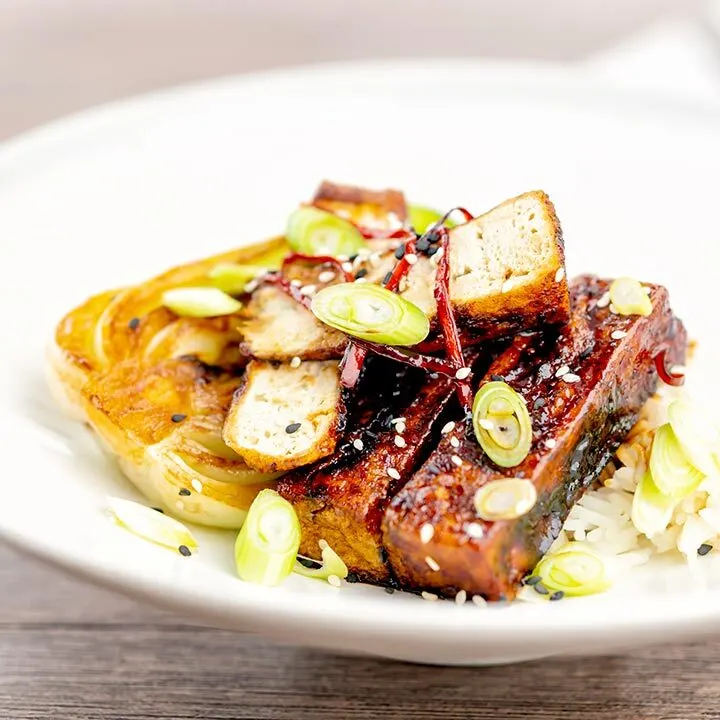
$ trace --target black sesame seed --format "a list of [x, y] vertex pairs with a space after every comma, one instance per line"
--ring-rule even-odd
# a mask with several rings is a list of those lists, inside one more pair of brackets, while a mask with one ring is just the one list
[[163, 509], [158, 507], [153, 507], [152, 509], [162, 514], [165, 514]]
[[404, 244], [402, 244], [395, 249], [394, 255], [397, 259], [401, 259], [405, 256], [406, 248]]
[[177, 414], [173, 414], [171, 417], [171, 421], [174, 423], [179, 423], [183, 421], [187, 418], [187, 414], [178, 413]]
[[542, 581], [542, 577], [535, 575], [525, 577], [522, 581], [524, 585], [531, 586], [536, 585]]
[[392, 271], [388, 271], [390, 272], [387, 272], [383, 279], [383, 284], [386, 285], [390, 280], [392, 276]]
[[178, 494], [181, 496], [190, 496], [191, 494], [190, 490], [186, 488], [181, 488]]
[[130, 330], [136, 330], [139, 326], [141, 321], [140, 318], [134, 317], [129, 321], [128, 326]]
[[360, 279], [366, 276], [368, 272], [368, 270], [364, 268], [362, 268], [357, 271], [355, 275], [355, 279]]
[[427, 251], [428, 258], [429, 257], [431, 257], [437, 253], [439, 248], [436, 246], [431, 246]]
[[700, 556], [704, 556], [708, 554], [712, 549], [712, 545], [705, 543], [701, 545], [700, 545], [696, 553]]
[[385, 587], [384, 589], [387, 594], [392, 594], [396, 591], [391, 587]]
[[180, 545], [178, 548], [179, 553], [185, 557], [190, 557], [192, 554], [189, 548], [185, 545]]
[[350, 255], [348, 260], [349, 262], [353, 262], [358, 258], [358, 254], [355, 254], [351, 256]]
[[426, 232], [424, 239], [430, 244], [437, 244], [440, 240], [440, 234], [437, 229]]
[[552, 601], [556, 601], [560, 600], [564, 597], [565, 593], [562, 591], [557, 591], [550, 595], [549, 600]]
[[532, 586], [535, 591], [539, 594], [543, 595], [547, 595], [549, 594], [549, 590], [543, 585], [539, 582]]
[[287, 434], [292, 434], [296, 432], [300, 429], [301, 425], [301, 423], [297, 422], [296, 423], [292, 423], [286, 426], [285, 430]]
[[430, 247], [430, 243], [428, 239], [422, 238], [416, 242], [416, 250], [419, 252], [424, 253], [428, 251]]
[[491, 374], [491, 380], [499, 382], [504, 382], [505, 380], [506, 379], [502, 376], [497, 374]]
[[351, 584], [360, 582], [359, 578], [356, 573], [352, 572], [348, 572], [347, 576], [346, 577], [346, 582], [351, 583]]

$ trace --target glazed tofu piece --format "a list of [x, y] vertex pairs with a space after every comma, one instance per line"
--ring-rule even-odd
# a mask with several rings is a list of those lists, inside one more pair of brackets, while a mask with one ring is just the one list
[[[666, 346], [670, 362], [683, 363], [686, 347], [686, 331], [670, 310], [667, 291], [662, 286], [648, 285], [654, 311], [647, 317], [614, 315], [605, 299], [610, 282], [585, 275], [572, 283], [573, 322], [559, 332], [517, 336], [511, 347], [493, 362], [484, 381], [503, 379], [524, 398], [532, 421], [533, 439], [529, 454], [519, 466], [503, 470], [490, 461], [478, 444], [469, 420], [459, 421], [416, 474], [395, 496], [383, 516], [383, 541], [392, 569], [400, 584], [406, 588], [430, 590], [451, 596], [461, 589], [494, 600], [514, 598], [522, 577], [531, 571], [556, 538], [571, 507], [598, 476], [637, 419], [640, 409], [659, 384], [653, 356]], [[492, 480], [521, 477], [533, 483], [538, 499], [527, 513], [515, 519], [487, 522], [478, 517], [473, 500], [476, 492]]]
[[223, 428], [223, 439], [251, 468], [264, 473], [283, 471], [311, 463], [333, 452], [344, 422], [344, 405], [341, 394], [338, 365], [336, 361], [309, 361], [296, 365], [288, 363], [280, 365], [252, 360], [248, 366], [233, 400]]
[[340, 555], [353, 573], [367, 582], [388, 583], [390, 576], [382, 547], [381, 522], [386, 503], [405, 483], [419, 464], [429, 443], [437, 437], [436, 422], [454, 396], [452, 384], [443, 378], [428, 379], [425, 373], [373, 357], [358, 392], [359, 404], [349, 413], [348, 432], [334, 455], [313, 467], [301, 469], [282, 478], [277, 490], [294, 505], [302, 526], [301, 553], [311, 557], [319, 557], [319, 540], [325, 540]]

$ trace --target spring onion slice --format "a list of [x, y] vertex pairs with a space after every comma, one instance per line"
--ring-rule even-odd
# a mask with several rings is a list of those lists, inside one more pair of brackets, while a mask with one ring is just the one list
[[670, 424], [666, 424], [657, 429], [653, 443], [650, 460], [650, 469], [654, 483], [660, 492], [665, 495], [673, 498], [682, 499], [695, 490], [705, 476], [690, 463]]
[[520, 396], [505, 382], [493, 381], [482, 386], [475, 396], [472, 411], [474, 431], [480, 445], [491, 460], [501, 467], [516, 467], [528, 456], [532, 441], [532, 424], [526, 405]]
[[[410, 205], [408, 208], [408, 223], [418, 234], [422, 235], [433, 225], [443, 219], [443, 214], [429, 207], [417, 205]], [[450, 219], [446, 219], [444, 223], [445, 227], [454, 227], [456, 223]]]
[[265, 489], [260, 492], [253, 502], [235, 544], [235, 558], [238, 575], [245, 581], [263, 585], [277, 585], [290, 575], [296, 561], [300, 540], [300, 525], [293, 506], [272, 489]]
[[231, 263], [221, 263], [213, 268], [208, 275], [218, 289], [231, 294], [241, 294], [245, 292], [247, 284], [259, 276], [267, 272], [267, 268], [255, 265], [247, 265]]
[[[346, 578], [348, 574], [348, 568], [339, 556], [326, 542], [321, 540], [320, 542], [322, 561], [322, 566], [319, 568], [309, 568], [298, 562], [295, 563], [294, 572], [303, 576], [317, 579], [328, 580], [331, 576], [335, 576], [340, 579]], [[312, 560], [311, 558], [303, 558], [305, 559]]]
[[537, 503], [537, 495], [535, 487], [529, 480], [521, 478], [506, 478], [491, 481], [477, 490], [474, 497], [474, 504], [478, 517], [484, 520], [492, 522], [509, 519], [514, 519], [525, 515]]
[[652, 303], [648, 295], [639, 281], [631, 278], [623, 277], [615, 280], [611, 285], [609, 291], [610, 301], [617, 314], [628, 316], [633, 315], [649, 316], [652, 312]]
[[631, 514], [631, 519], [638, 531], [644, 533], [647, 537], [651, 537], [665, 530], [672, 517], [673, 512], [679, 500], [666, 496], [659, 490], [654, 481], [651, 472], [648, 470], [639, 483], [634, 493]]
[[118, 525], [142, 538], [163, 546], [177, 550], [180, 546], [185, 546], [191, 551], [197, 550], [198, 543], [187, 527], [178, 521], [158, 511], [135, 502], [111, 496], [108, 500], [108, 508], [113, 518]]
[[684, 452], [691, 464], [705, 475], [716, 476], [720, 474], [720, 431], [713, 419], [692, 403], [683, 400], [679, 400], [672, 403], [668, 409], [668, 416], [672, 429]]
[[222, 316], [234, 314], [242, 308], [242, 304], [232, 297], [218, 288], [204, 287], [183, 287], [169, 290], [164, 292], [162, 298], [162, 304], [175, 313], [180, 316], [201, 318]]
[[338, 216], [315, 207], [303, 206], [293, 212], [288, 220], [286, 231], [286, 237], [289, 245], [296, 252], [308, 255], [353, 256], [367, 246], [361, 233], [353, 224]]
[[582, 544], [575, 542], [570, 542], [555, 553], [546, 556], [538, 563], [533, 574], [540, 577], [543, 585], [551, 592], [561, 591], [569, 596], [581, 596], [604, 592], [610, 588], [611, 582], [608, 577], [605, 563], [601, 556]]
[[430, 331], [429, 321], [425, 313], [415, 305], [402, 297], [378, 285], [344, 283], [322, 289], [313, 298], [311, 308], [316, 317], [324, 323], [351, 336], [379, 344], [403, 346], [410, 346], [420, 342], [426, 338]]

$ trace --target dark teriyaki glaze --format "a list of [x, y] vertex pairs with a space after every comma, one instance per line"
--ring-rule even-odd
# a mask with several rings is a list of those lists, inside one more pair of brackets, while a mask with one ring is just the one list
[[[521, 578], [531, 570], [559, 532], [572, 504], [590, 487], [634, 423], [643, 404], [657, 387], [658, 379], [653, 359], [659, 346], [666, 346], [671, 362], [683, 362], [686, 342], [684, 327], [671, 313], [665, 288], [650, 286], [654, 310], [648, 318], [618, 316], [596, 303], [607, 290], [608, 282], [585, 276], [572, 284], [573, 314], [571, 325], [556, 333], [517, 336], [510, 347], [490, 367], [486, 380], [502, 377], [526, 400], [533, 426], [533, 442], [529, 456], [517, 468], [498, 468], [484, 455], [475, 438], [470, 422], [460, 423], [440, 444], [424, 465], [389, 504], [384, 521], [384, 541], [395, 574], [405, 586], [431, 588], [450, 595], [458, 588], [494, 599], [514, 597]], [[526, 477], [534, 483], [539, 499], [531, 511], [521, 518], [491, 523], [478, 520], [473, 503], [474, 492], [488, 481], [505, 477]], [[435, 529], [430, 543], [420, 543], [420, 528], [428, 522]], [[483, 538], [472, 537], [466, 530], [468, 523], [478, 523], [484, 530]], [[430, 556], [441, 568], [432, 572], [423, 558]], [[617, 329], [627, 334], [618, 340], [611, 337]], [[453, 461], [453, 455], [463, 460], [459, 468]]]

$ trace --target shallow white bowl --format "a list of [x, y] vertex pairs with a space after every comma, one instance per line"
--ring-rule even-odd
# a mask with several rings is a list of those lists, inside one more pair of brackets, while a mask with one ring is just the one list
[[570, 271], [627, 274], [669, 285], [675, 306], [702, 344], [692, 381], [705, 394], [716, 392], [715, 359], [717, 236], [715, 215], [720, 148], [718, 111], [614, 94], [562, 72], [461, 62], [401, 64], [359, 64], [271, 73], [175, 90], [81, 114], [18, 139], [0, 150], [0, 309], [3, 321], [0, 410], [0, 535], [10, 542], [100, 584], [188, 614], [193, 620], [265, 635], [287, 642], [429, 663], [476, 664], [511, 662], [561, 653], [614, 651], [648, 642], [706, 635], [720, 630], [720, 559], [709, 556], [690, 568], [666, 560], [636, 570], [606, 595], [554, 603], [464, 607], [361, 586], [332, 587], [296, 576], [276, 590], [244, 584], [234, 576], [230, 534], [198, 530], [202, 551], [190, 560], [149, 544], [111, 525], [102, 511], [106, 494], [136, 497], [131, 487], [99, 452], [85, 429], [64, 419], [48, 397], [43, 380], [43, 346], [55, 322], [69, 308], [95, 291], [140, 280], [171, 265], [276, 233], [297, 201], [309, 197], [321, 177], [378, 187], [401, 186], [412, 199], [446, 207], [462, 204], [479, 212], [512, 195], [538, 186], [551, 193], [563, 223]]

